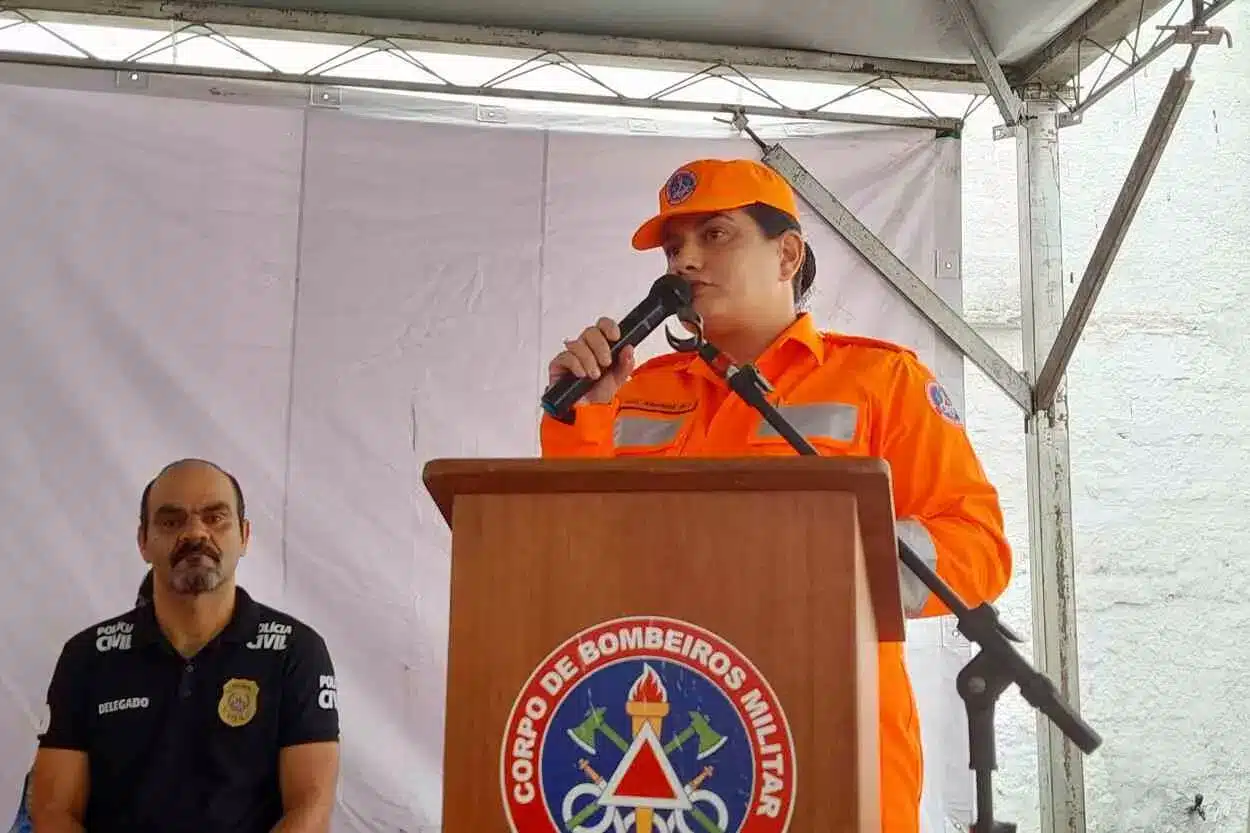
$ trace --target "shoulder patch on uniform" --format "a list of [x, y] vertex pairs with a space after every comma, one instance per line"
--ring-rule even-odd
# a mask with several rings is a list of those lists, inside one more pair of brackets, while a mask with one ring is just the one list
[[854, 346], [871, 347], [904, 354], [913, 357], [917, 356], [914, 350], [902, 345], [884, 340], [835, 332], [825, 332], [823, 335], [826, 345], [837, 346]]
[[926, 398], [935, 411], [947, 421], [957, 426], [963, 427], [963, 422], [951, 397], [942, 385], [935, 379], [929, 381], [926, 386]]

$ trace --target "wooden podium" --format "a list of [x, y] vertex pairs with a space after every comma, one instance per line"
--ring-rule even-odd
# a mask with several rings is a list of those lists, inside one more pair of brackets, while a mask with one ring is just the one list
[[443, 833], [852, 833], [880, 833], [877, 673], [877, 642], [904, 640], [889, 469], [880, 459], [788, 457], [744, 459], [434, 460], [424, 468], [425, 484], [452, 529], [451, 597], [443, 792]]

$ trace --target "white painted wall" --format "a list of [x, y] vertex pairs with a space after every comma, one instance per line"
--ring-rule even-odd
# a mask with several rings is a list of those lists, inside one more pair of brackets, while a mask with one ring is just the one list
[[[1072, 363], [1069, 382], [1082, 713], [1105, 737], [1104, 746], [1085, 762], [1090, 833], [1245, 832], [1250, 785], [1250, 498], [1244, 482], [1250, 469], [1250, 60], [1250, 2], [1225, 10], [1217, 22], [1233, 31], [1235, 49], [1204, 47], [1195, 67], [1196, 84]], [[1014, 142], [992, 142], [993, 108], [986, 106], [964, 134], [966, 314], [1006, 357], [1020, 362]], [[1082, 126], [1062, 130], [1064, 267], [1074, 290], [1171, 69], [1184, 59], [1179, 48], [1092, 109]], [[1031, 636], [1027, 519], [1021, 415], [1000, 392], [969, 364], [966, 395], [974, 441], [1001, 490], [1017, 561], [1016, 577], [999, 610], [1018, 630]], [[1039, 829], [1035, 724], [1031, 711], [1013, 688], [1003, 697], [1000, 718], [997, 814], [1030, 833]], [[1205, 795], [1206, 821], [1185, 814], [1196, 792]]]

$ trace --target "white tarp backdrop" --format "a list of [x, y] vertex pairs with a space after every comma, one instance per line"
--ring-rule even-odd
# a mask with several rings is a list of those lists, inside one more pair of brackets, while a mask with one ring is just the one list
[[[601, 314], [619, 316], [635, 304], [664, 267], [659, 255], [629, 250], [628, 235], [653, 210], [657, 188], [677, 164], [701, 156], [758, 155], [754, 144], [738, 139], [594, 134], [363, 117], [353, 113], [0, 85], [0, 341], [5, 430], [0, 433], [0, 543], [9, 564], [2, 597], [7, 639], [0, 643], [0, 796], [16, 797], [33, 749], [36, 720], [58, 648], [71, 633], [130, 604], [143, 569], [133, 543], [140, 489], [162, 464], [182, 456], [208, 457], [235, 471], [243, 484], [255, 533], [240, 579], [255, 595], [308, 621], [326, 637], [338, 668], [345, 745], [339, 830], [426, 831], [439, 825], [442, 703], [447, 611], [447, 532], [420, 484], [421, 466], [436, 456], [525, 456], [537, 453], [537, 400], [552, 350]], [[931, 281], [939, 255], [959, 249], [959, 143], [922, 130], [860, 128], [785, 140], [788, 147], [920, 275]], [[970, 654], [948, 620], [912, 627], [909, 654], [921, 707], [926, 752], [925, 831], [943, 831], [942, 815], [968, 822], [972, 800], [962, 714], [952, 680]], [[813, 214], [803, 217], [819, 263], [813, 311], [822, 325], [913, 345], [962, 401], [962, 361]], [[932, 285], [958, 307], [960, 281], [949, 277]]]

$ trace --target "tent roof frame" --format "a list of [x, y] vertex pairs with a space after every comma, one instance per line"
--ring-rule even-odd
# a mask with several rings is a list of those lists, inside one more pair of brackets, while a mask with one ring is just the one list
[[[985, 82], [987, 65], [1010, 89], [1037, 88], [1066, 94], [1078, 77], [1116, 44], [1135, 34], [1143, 23], [1173, 0], [1097, 0], [1078, 18], [1023, 60], [999, 66], [985, 37], [972, 0], [946, 0], [969, 36], [972, 63], [949, 63], [842, 53], [517, 29], [462, 23], [433, 23], [414, 18], [384, 18], [293, 8], [278, 9], [241, 2], [166, 0], [4, 0], [0, 9], [17, 8], [108, 17], [122, 17], [311, 33], [411, 40], [458, 50], [474, 46], [496, 49], [533, 50], [595, 57], [598, 61], [626, 59], [658, 68], [674, 62], [737, 66], [765, 78], [777, 73], [844, 77], [849, 84], [884, 74], [916, 88], [978, 94], [994, 89], [996, 81]], [[1192, 18], [1202, 23], [1232, 0], [1185, 0], [1192, 4]]]

